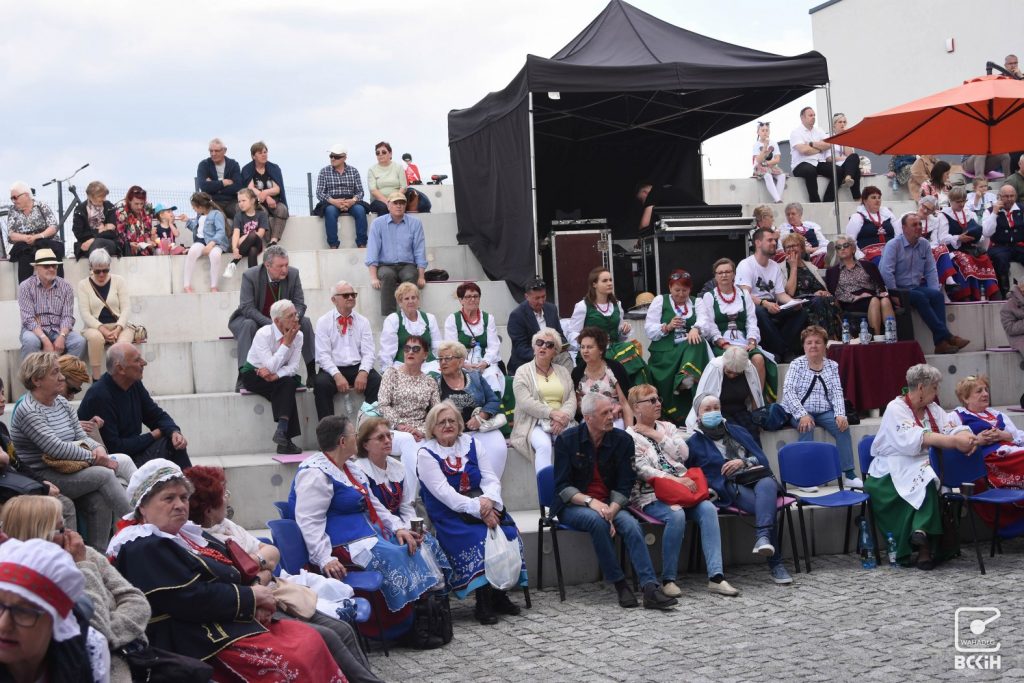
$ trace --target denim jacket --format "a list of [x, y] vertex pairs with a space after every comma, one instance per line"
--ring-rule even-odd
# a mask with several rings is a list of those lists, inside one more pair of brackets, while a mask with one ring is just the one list
[[199, 222], [197, 218], [189, 219], [186, 226], [193, 234], [193, 241], [205, 244], [215, 242], [220, 246], [224, 252], [228, 252], [232, 249], [228, 240], [225, 225], [225, 215], [220, 210], [211, 210], [207, 216], [203, 228], [203, 234], [199, 236], [198, 231]]
[[498, 412], [500, 407], [500, 398], [483, 379], [481, 375], [478, 371], [466, 371], [467, 380], [466, 391], [473, 396], [476, 405], [480, 407], [482, 411], [487, 413], [492, 416]]
[[589, 430], [585, 423], [567, 429], [556, 438], [554, 448], [554, 490], [556, 494], [551, 509], [551, 514], [556, 515], [569, 504], [574, 494], [586, 491], [593, 479], [595, 457], [597, 461], [597, 468], [609, 492], [610, 503], [618, 503], [622, 508], [628, 506], [631, 493], [635, 483], [636, 474], [633, 468], [634, 440], [623, 430], [613, 429], [604, 435], [599, 450], [595, 453]]

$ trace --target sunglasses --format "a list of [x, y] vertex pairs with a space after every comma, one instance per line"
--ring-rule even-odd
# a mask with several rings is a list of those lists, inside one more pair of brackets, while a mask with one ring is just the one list
[[534, 342], [534, 346], [538, 348], [553, 349], [556, 347], [555, 343], [549, 340], [538, 339]]
[[98, 275], [104, 274], [108, 274], [110, 271], [109, 267], [105, 269], [94, 269], [93, 268], [92, 273]]
[[456, 356], [439, 356], [437, 359], [438, 361], [443, 363], [445, 362], [449, 362], [453, 360], [461, 360], [461, 358]]
[[649, 402], [653, 405], [654, 404], [659, 404], [663, 403], [662, 399], [658, 396], [656, 396], [646, 399], [638, 400], [637, 403]]
[[35, 264], [39, 267], [41, 267], [45, 269], [51, 269], [55, 270], [59, 267], [58, 266], [57, 264]]
[[382, 150], [377, 150], [375, 154], [378, 156], [380, 156], [384, 155], [388, 153], [388, 150], [384, 149], [380, 149]]
[[409, 353], [418, 353], [422, 351], [423, 347], [419, 345], [407, 345], [403, 347], [404, 352]]
[[349, 293], [338, 293], [333, 296], [349, 299], [354, 299], [358, 296], [358, 292], [351, 292]]
[[16, 201], [22, 196], [29, 194], [28, 192], [22, 192], [22, 193], [14, 195], [10, 195], [12, 196], [10, 197], [11, 201]]
[[330, 153], [329, 158], [333, 160], [343, 159], [347, 158], [347, 154], [335, 155], [337, 154], [331, 154]]
[[845, 242], [841, 243], [837, 243], [836, 246], [837, 249], [843, 249], [854, 246], [853, 245], [853, 243], [849, 242]]
[[672, 282], [687, 279], [691, 277], [689, 273], [685, 271], [677, 273], [670, 274], [669, 281]]

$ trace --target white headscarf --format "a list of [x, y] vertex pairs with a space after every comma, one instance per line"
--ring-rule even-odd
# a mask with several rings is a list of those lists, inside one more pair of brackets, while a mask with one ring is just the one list
[[53, 638], [59, 643], [80, 635], [81, 631], [77, 620], [72, 611], [75, 602], [84, 595], [85, 580], [69, 553], [54, 543], [40, 539], [34, 539], [23, 542], [15, 539], [9, 539], [0, 546], [0, 589], [14, 593], [49, 614], [53, 621]]

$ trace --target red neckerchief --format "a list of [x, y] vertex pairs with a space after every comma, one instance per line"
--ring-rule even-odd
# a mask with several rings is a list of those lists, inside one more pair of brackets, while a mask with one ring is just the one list
[[966, 229], [968, 221], [967, 218], [966, 210], [962, 211], [963, 217], [963, 221], [956, 215], [956, 211], [950, 207], [950, 214], [962, 229]]
[[341, 329], [341, 334], [346, 335], [349, 327], [353, 321], [353, 315], [339, 315], [337, 319], [339, 325]]
[[362, 494], [365, 500], [367, 507], [367, 511], [371, 521], [374, 524], [386, 535], [385, 529], [372, 503], [369, 490], [358, 482], [349, 469], [347, 463], [342, 466], [342, 470], [347, 476], [354, 488]]
[[[931, 429], [933, 433], [939, 433], [938, 426], [926, 405], [925, 410]], [[917, 417], [909, 398], [906, 395], [903, 397], [905, 402], [910, 409], [915, 420], [916, 426], [923, 427], [922, 423]]]

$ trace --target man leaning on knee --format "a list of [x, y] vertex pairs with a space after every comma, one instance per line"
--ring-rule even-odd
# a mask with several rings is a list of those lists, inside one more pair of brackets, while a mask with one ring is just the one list
[[554, 487], [556, 495], [551, 512], [564, 523], [578, 530], [589, 533], [605, 580], [615, 584], [620, 607], [637, 607], [637, 600], [627, 584], [623, 570], [616, 557], [615, 537], [620, 535], [643, 588], [643, 606], [648, 609], [668, 609], [677, 604], [678, 600], [665, 595], [656, 576], [640, 524], [624, 507], [628, 505], [636, 477], [633, 467], [634, 445], [632, 439], [626, 432], [613, 428], [613, 408], [610, 399], [600, 394], [588, 393], [582, 399], [583, 424], [567, 429], [556, 439], [554, 449]]

